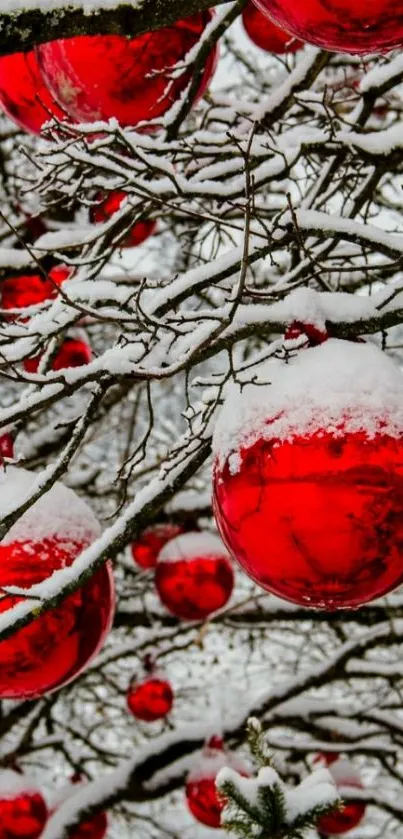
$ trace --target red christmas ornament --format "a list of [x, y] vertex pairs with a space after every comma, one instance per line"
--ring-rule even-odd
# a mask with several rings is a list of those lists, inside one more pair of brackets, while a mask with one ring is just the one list
[[[90, 209], [90, 219], [92, 223], [104, 223], [110, 219], [120, 208], [123, 201], [127, 198], [127, 194], [121, 190], [112, 191], [102, 202]], [[119, 244], [119, 248], [126, 248], [135, 247], [141, 244], [155, 232], [157, 225], [156, 221], [151, 219], [145, 219], [136, 222], [126, 236]]]
[[30, 785], [26, 778], [19, 774], [10, 770], [5, 770], [0, 773], [0, 839], [38, 839], [44, 828], [48, 817], [48, 811], [44, 800], [40, 792]]
[[[110, 566], [106, 563], [79, 589], [66, 597], [60, 605], [51, 609], [0, 643], [0, 698], [35, 698], [64, 685], [76, 677], [101, 647], [110, 628], [114, 606], [114, 587]], [[72, 565], [78, 554], [99, 536], [99, 526], [90, 508], [71, 490], [57, 482], [53, 488], [34, 504], [12, 527], [0, 544], [0, 587], [17, 586], [25, 588], [44, 581], [56, 570]], [[0, 508], [1, 517], [12, 502], [25, 497], [33, 486], [36, 476], [26, 470], [9, 466], [5, 472], [0, 472], [3, 503]], [[21, 601], [21, 597], [9, 595], [0, 600], [0, 613], [5, 612]]]
[[132, 714], [135, 718], [145, 722], [152, 722], [165, 717], [171, 710], [173, 704], [174, 696], [170, 682], [160, 673], [153, 668], [150, 674], [143, 682], [133, 681], [130, 686], [127, 695], [127, 705]]
[[[92, 352], [90, 346], [85, 342], [81, 340], [72, 338], [66, 338], [61, 345], [54, 358], [51, 368], [54, 371], [70, 368], [77, 367], [88, 364], [92, 359]], [[34, 356], [36, 357], [25, 359], [23, 363], [27, 373], [36, 373], [38, 370], [41, 356]]]
[[155, 585], [161, 600], [171, 613], [177, 617], [187, 620], [202, 620], [225, 605], [231, 595], [234, 584], [234, 576], [230, 558], [219, 538], [207, 532], [198, 533], [194, 532], [181, 535], [167, 543], [158, 556], [155, 575]]
[[3, 458], [14, 459], [14, 442], [13, 437], [8, 433], [4, 434], [0, 435], [0, 461], [2, 457]]
[[56, 103], [44, 82], [34, 51], [26, 53], [17, 53], [0, 57], [0, 105], [9, 117], [22, 128], [27, 131], [39, 134], [44, 124], [54, 117], [60, 119], [64, 118], [65, 114]]
[[303, 43], [292, 36], [283, 29], [278, 27], [264, 14], [260, 11], [254, 3], [250, 0], [242, 12], [242, 22], [245, 30], [251, 41], [257, 46], [267, 52], [277, 54], [293, 53], [303, 47]]
[[[193, 15], [170, 26], [132, 38], [116, 35], [83, 36], [46, 43], [37, 48], [38, 60], [46, 82], [59, 103], [76, 119], [88, 122], [116, 118], [122, 126], [135, 126], [139, 123], [161, 117], [181, 95], [192, 78], [192, 66], [186, 67], [179, 73], [171, 74], [175, 65], [185, 62], [187, 54], [199, 41], [212, 16], [212, 12], [207, 11]], [[205, 68], [195, 100], [199, 99], [206, 90], [215, 69], [218, 52], [214, 47], [205, 63]]]
[[286, 363], [277, 361], [265, 366], [262, 379], [271, 385], [250, 385], [229, 395], [215, 430], [214, 503], [215, 516], [224, 541], [247, 574], [268, 591], [300, 605], [332, 609], [356, 607], [394, 589], [403, 582], [403, 413], [400, 401], [403, 397], [403, 376], [393, 362], [374, 345], [329, 340], [314, 348], [301, 350]]
[[297, 3], [293, 0], [254, 0], [259, 9], [264, 13], [277, 25], [289, 32], [295, 37], [329, 51], [358, 54], [386, 52], [403, 46], [403, 12], [400, 0], [333, 0], [302, 0]]
[[225, 749], [222, 738], [215, 736], [208, 740], [203, 749], [200, 762], [188, 775], [185, 792], [188, 806], [195, 819], [208, 827], [219, 828], [222, 811], [225, 805], [225, 799], [219, 797], [216, 790], [215, 781], [217, 775], [222, 768], [227, 767], [232, 768], [245, 777], [249, 776], [248, 770], [243, 762], [232, 752]]
[[[342, 810], [335, 810], [325, 815], [321, 816], [317, 823], [317, 828], [320, 833], [326, 836], [332, 836], [344, 834], [353, 829], [361, 822], [364, 816], [366, 808], [365, 802], [361, 801], [349, 801], [343, 805]], [[359, 789], [363, 789], [363, 785], [358, 774], [352, 765], [348, 760], [344, 759], [329, 760], [325, 758], [325, 763], [336, 784], [337, 787], [350, 787]]]
[[137, 541], [131, 545], [131, 552], [134, 560], [142, 569], [150, 569], [156, 566], [158, 555], [166, 543], [183, 533], [183, 526], [171, 523], [162, 523], [145, 529]]
[[[11, 277], [6, 279], [0, 283], [1, 307], [6, 310], [11, 309], [22, 309], [26, 307], [38, 304], [57, 295], [59, 286], [71, 275], [71, 268], [64, 266], [57, 266], [50, 270], [48, 276], [43, 276], [39, 274], [28, 275], [22, 274]], [[7, 315], [7, 320], [12, 320], [16, 318], [18, 314]]]

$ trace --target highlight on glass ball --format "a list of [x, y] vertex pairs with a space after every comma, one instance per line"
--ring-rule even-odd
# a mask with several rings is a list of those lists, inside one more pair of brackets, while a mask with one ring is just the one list
[[[50, 609], [0, 642], [0, 697], [10, 699], [36, 698], [59, 688], [74, 679], [85, 667], [102, 646], [112, 623], [114, 608], [114, 584], [110, 566], [107, 562], [86, 582], [57, 606]], [[17, 586], [24, 589], [43, 582], [57, 570], [74, 565], [76, 557], [100, 535], [100, 527], [90, 508], [70, 489], [58, 482], [28, 509], [12, 527], [0, 543], [0, 587]], [[7, 504], [29, 493], [35, 480], [35, 474], [9, 465], [0, 475], [3, 504]], [[23, 596], [6, 594], [0, 601], [0, 614], [24, 600]]]
[[[63, 341], [56, 353], [51, 364], [51, 370], [56, 371], [78, 367], [89, 364], [92, 359], [92, 350], [88, 343], [78, 338], [67, 337]], [[23, 363], [25, 371], [29, 373], [37, 373], [42, 356], [33, 356], [35, 357], [25, 359]]]
[[31, 783], [27, 777], [10, 769], [0, 771], [0, 838], [9, 839], [37, 839], [42, 833], [48, 818], [48, 811], [44, 798], [36, 787], [35, 783]]
[[171, 684], [150, 656], [146, 656], [144, 663], [144, 676], [139, 678], [133, 677], [127, 693], [127, 704], [130, 711], [135, 718], [144, 722], [153, 722], [164, 718], [168, 715], [172, 708], [174, 700], [174, 693]]
[[59, 107], [44, 81], [40, 70], [35, 51], [24, 53], [17, 53], [0, 57], [0, 106], [10, 118], [24, 130], [39, 135], [44, 125], [54, 117], [61, 121], [65, 116], [65, 112]]
[[[87, 122], [116, 118], [122, 126], [140, 126], [146, 130], [155, 129], [144, 124], [162, 117], [180, 97], [192, 79], [193, 67], [185, 65], [186, 56], [199, 41], [213, 13], [207, 10], [196, 14], [153, 32], [146, 33], [131, 39], [121, 35], [86, 35], [48, 42], [37, 47], [37, 56], [45, 82], [59, 104], [76, 120]], [[193, 104], [201, 98], [209, 85], [216, 65], [219, 48], [215, 45], [206, 60], [203, 74]], [[183, 69], [172, 78], [172, 68], [180, 62], [184, 63]]]
[[[104, 223], [110, 220], [119, 210], [123, 201], [127, 198], [127, 194], [121, 190], [115, 190], [105, 198], [101, 200], [90, 209], [90, 219], [91, 223], [96, 224]], [[156, 220], [144, 218], [134, 223], [129, 231], [119, 243], [119, 248], [126, 248], [137, 247], [155, 233], [157, 226]]]
[[313, 348], [300, 350], [287, 364], [281, 361], [270, 363], [263, 373], [270, 386], [250, 385], [240, 393], [236, 388], [228, 396], [215, 430], [214, 509], [217, 524], [226, 545], [246, 573], [267, 591], [299, 605], [330, 609], [355, 608], [393, 590], [403, 582], [403, 420], [400, 407], [403, 396], [403, 376], [397, 365], [373, 344], [331, 340]]
[[138, 566], [145, 570], [155, 568], [157, 561], [158, 555], [166, 543], [183, 533], [183, 527], [178, 524], [168, 522], [166, 523], [161, 523], [145, 529], [139, 537], [130, 547], [132, 558]]
[[155, 571], [155, 586], [161, 601], [172, 614], [179, 618], [192, 621], [203, 620], [224, 606], [228, 601], [234, 588], [234, 575], [231, 559], [224, 545], [219, 537], [208, 532], [193, 532], [180, 535], [166, 544], [159, 554]]
[[[357, 827], [363, 820], [367, 806], [364, 801], [356, 801], [350, 800], [343, 803], [341, 808], [330, 812], [320, 817], [317, 823], [318, 832], [325, 836], [334, 836], [343, 835]], [[348, 787], [362, 790], [364, 788], [359, 774], [351, 762], [336, 755], [324, 753], [318, 756], [316, 760], [321, 762], [329, 771], [335, 783], [338, 788]]]
[[189, 774], [186, 781], [185, 794], [188, 807], [195, 819], [203, 825], [213, 828], [220, 828], [221, 814], [225, 804], [225, 800], [217, 794], [215, 783], [216, 778], [220, 770], [225, 767], [231, 768], [247, 778], [250, 774], [247, 766], [237, 755], [226, 748], [221, 737], [214, 735], [206, 743], [202, 751], [199, 761]]
[[253, 0], [259, 9], [268, 16], [270, 20], [297, 38], [326, 50], [352, 54], [384, 53], [403, 46], [403, 11], [400, 0], [344, 0], [301, 0], [297, 3], [293, 0]]
[[242, 20], [243, 26], [248, 36], [253, 43], [264, 51], [275, 54], [279, 54], [294, 53], [303, 47], [303, 43], [287, 32], [283, 29], [277, 26], [262, 12], [257, 7], [252, 0], [249, 0], [242, 13]]

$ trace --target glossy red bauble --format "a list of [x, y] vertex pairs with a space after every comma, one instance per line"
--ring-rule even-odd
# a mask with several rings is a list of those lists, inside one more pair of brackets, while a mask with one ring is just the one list
[[[113, 579], [109, 565], [105, 564], [80, 588], [66, 597], [60, 605], [47, 611], [28, 625], [18, 630], [8, 638], [0, 642], [0, 697], [17, 699], [38, 697], [69, 682], [81, 672], [102, 645], [112, 621], [114, 605]], [[99, 536], [99, 526], [90, 509], [74, 492], [58, 482], [14, 524], [0, 544], [0, 587], [15, 586], [26, 588], [46, 580], [55, 571], [74, 564], [76, 556]], [[1, 496], [0, 515], [11, 505], [29, 494], [37, 476], [22, 469], [8, 466], [6, 472], [0, 472]], [[5, 612], [23, 599], [12, 595], [0, 599], [0, 612]]]
[[283, 28], [295, 37], [329, 51], [358, 54], [385, 52], [403, 46], [403, 9], [399, 0], [323, 0], [264, 0], [254, 0], [257, 6], [277, 25]]
[[0, 435], [0, 462], [2, 457], [3, 458], [13, 459], [14, 455], [14, 442], [13, 437], [8, 433], [4, 434]]
[[156, 672], [141, 682], [133, 682], [129, 688], [127, 695], [127, 702], [129, 709], [135, 718], [145, 722], [151, 722], [165, 717], [170, 711], [172, 707], [174, 698], [173, 691], [170, 683]]
[[[122, 203], [128, 196], [124, 191], [116, 190], [110, 194], [97, 205], [91, 208], [90, 215], [90, 219], [92, 223], [106, 223], [119, 210]], [[119, 244], [119, 248], [126, 248], [135, 247], [141, 244], [155, 232], [157, 225], [156, 221], [151, 219], [146, 219], [137, 221]]]
[[267, 52], [278, 54], [293, 53], [303, 47], [303, 43], [292, 36], [283, 29], [276, 26], [266, 15], [261, 12], [253, 2], [250, 0], [242, 12], [242, 22], [246, 32], [252, 42], [257, 46]]
[[34, 52], [17, 53], [0, 57], [0, 106], [12, 120], [25, 130], [39, 134], [44, 124], [54, 117], [60, 119], [64, 118], [65, 114], [56, 103], [44, 81]]
[[[71, 269], [66, 266], [57, 266], [50, 270], [47, 276], [36, 274], [29, 275], [21, 274], [6, 279], [0, 283], [1, 308], [6, 310], [13, 309], [19, 309], [38, 304], [57, 295], [58, 287], [71, 275]], [[14, 319], [19, 315], [16, 313], [7, 316], [8, 319]]]
[[234, 576], [230, 558], [224, 546], [219, 538], [207, 532], [182, 534], [167, 543], [158, 556], [155, 574], [155, 585], [161, 600], [171, 613], [177, 617], [187, 620], [202, 620], [225, 605], [231, 595], [234, 584]]
[[[344, 834], [358, 826], [364, 817], [366, 806], [365, 802], [361, 801], [350, 801], [343, 804], [342, 810], [335, 810], [325, 815], [321, 816], [317, 823], [317, 828], [320, 834], [327, 836], [334, 836]], [[363, 785], [358, 774], [350, 762], [344, 759], [339, 759], [330, 763], [326, 760], [324, 761], [337, 787], [348, 787], [352, 788], [363, 789]]]
[[373, 345], [331, 340], [313, 349], [303, 349], [289, 364], [273, 363], [265, 372], [269, 386], [251, 385], [229, 399], [217, 424], [215, 438], [214, 509], [217, 523], [226, 544], [247, 574], [267, 591], [300, 605], [332, 609], [356, 607], [388, 592], [403, 582], [403, 416], [399, 401], [403, 395], [403, 375], [390, 359]]
[[106, 813], [102, 812], [89, 819], [82, 822], [70, 835], [69, 839], [104, 839], [108, 829], [108, 819]]
[[206, 826], [213, 828], [220, 828], [221, 814], [226, 802], [217, 794], [215, 780], [220, 770], [225, 767], [230, 767], [246, 777], [250, 774], [245, 765], [236, 755], [225, 748], [221, 737], [214, 736], [204, 746], [199, 764], [189, 773], [186, 783], [185, 793], [188, 806], [195, 819]]
[[[156, 31], [144, 34], [132, 39], [117, 35], [83, 36], [46, 43], [37, 48], [38, 60], [47, 84], [61, 106], [77, 120], [89, 122], [116, 118], [122, 126], [134, 126], [161, 117], [181, 95], [192, 78], [192, 65], [173, 75], [172, 71], [176, 64], [184, 62], [189, 51], [197, 44], [213, 14], [207, 10]], [[217, 48], [213, 48], [205, 64], [205, 69], [195, 100], [201, 97], [210, 81], [217, 60]]]
[[[88, 364], [92, 359], [92, 352], [90, 346], [85, 342], [81, 340], [72, 338], [66, 338], [61, 345], [54, 358], [51, 368], [54, 371], [77, 367]], [[29, 373], [36, 373], [38, 370], [41, 356], [37, 356], [27, 359], [23, 362], [25, 370]]]
[[23, 776], [9, 770], [5, 770], [0, 775], [0, 839], [38, 839], [44, 829], [48, 816], [47, 806], [42, 796]]
[[156, 566], [158, 555], [166, 543], [183, 533], [183, 527], [179, 525], [171, 523], [160, 523], [143, 531], [138, 540], [131, 545], [131, 550], [132, 556], [137, 565], [144, 569], [150, 569]]

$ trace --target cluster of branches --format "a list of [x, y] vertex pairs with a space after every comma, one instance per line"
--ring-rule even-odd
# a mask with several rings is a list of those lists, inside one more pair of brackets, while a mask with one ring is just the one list
[[[123, 551], [148, 524], [167, 519], [212, 527], [209, 494], [211, 434], [228, 380], [251, 381], [263, 360], [277, 354], [285, 327], [310, 309], [335, 337], [371, 336], [399, 358], [403, 315], [402, 279], [403, 239], [399, 230], [403, 138], [400, 127], [403, 60], [400, 54], [364, 64], [310, 49], [285, 60], [262, 58], [243, 50], [227, 29], [224, 57], [231, 83], [208, 96], [196, 112], [190, 113], [191, 92], [165, 120], [163, 132], [148, 136], [109, 125], [93, 127], [55, 125], [41, 143], [21, 137], [5, 120], [2, 127], [3, 219], [0, 231], [0, 282], [17, 274], [46, 273], [55, 263], [71, 266], [73, 274], [54, 298], [2, 321], [0, 333], [1, 430], [11, 429], [25, 465], [40, 470], [35, 487], [0, 523], [0, 536], [60, 477], [88, 498], [105, 522], [104, 535], [78, 557], [74, 581], [62, 571], [53, 576], [51, 599], [37, 586], [31, 596], [0, 617], [0, 641], [80, 586], [106, 558], [115, 557], [120, 598], [114, 629], [103, 653], [77, 682], [48, 699], [4, 708], [0, 723], [2, 765], [48, 765], [56, 754], [60, 773], [85, 769], [92, 786], [45, 828], [44, 839], [58, 839], [87, 813], [110, 807], [125, 823], [140, 819], [145, 833], [162, 832], [161, 802], [181, 791], [186, 773], [206, 737], [221, 727], [228, 745], [239, 747], [251, 712], [261, 720], [284, 777], [292, 782], [304, 774], [308, 755], [321, 749], [347, 752], [371, 770], [375, 782], [361, 793], [374, 807], [373, 831], [403, 831], [401, 744], [403, 734], [400, 663], [403, 626], [403, 597], [333, 618], [277, 603], [240, 582], [234, 604], [204, 626], [179, 623], [156, 604], [151, 577], [137, 573]], [[132, 667], [149, 651], [175, 670], [186, 660], [172, 725], [150, 740], [141, 729], [129, 729], [122, 700]], [[64, 335], [83, 329], [94, 351], [94, 360], [82, 368], [52, 371], [52, 358]], [[160, 229], [138, 256], [119, 258], [119, 246], [135, 222], [154, 217]], [[131, 31], [143, 31], [151, 3], [138, 10], [138, 30], [125, 7], [85, 18], [86, 31], [110, 31], [113, 16]], [[108, 223], [90, 225], [87, 212], [105, 195], [122, 189], [128, 197]], [[203, 7], [203, 2], [162, 4], [168, 16], [154, 19], [160, 24]], [[219, 13], [214, 37], [221, 36], [243, 6], [241, 2]], [[80, 13], [72, 9], [59, 18], [66, 34], [81, 31]], [[43, 220], [48, 232], [27, 238], [26, 213]], [[42, 353], [40, 371], [29, 375], [21, 365], [25, 358]], [[8, 18], [16, 39], [24, 13]], [[211, 662], [212, 680], [206, 684], [204, 663]], [[52, 12], [34, 11], [47, 23]], [[195, 66], [203, 67], [205, 43]], [[244, 681], [234, 702], [234, 686]]]

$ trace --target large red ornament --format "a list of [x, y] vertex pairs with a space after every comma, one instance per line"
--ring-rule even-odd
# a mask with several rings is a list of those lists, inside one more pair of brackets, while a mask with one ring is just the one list
[[[91, 347], [85, 342], [79, 339], [71, 338], [66, 338], [61, 345], [56, 354], [50, 368], [54, 371], [77, 367], [88, 364], [92, 359], [92, 354]], [[34, 356], [36, 357], [25, 359], [23, 363], [27, 373], [36, 373], [38, 370], [41, 356]]]
[[166, 717], [171, 710], [173, 704], [174, 696], [170, 682], [160, 673], [155, 669], [144, 680], [139, 682], [135, 680], [131, 683], [127, 695], [127, 702], [129, 709], [135, 718], [145, 722], [151, 722]]
[[[43, 276], [39, 274], [34, 274], [30, 275], [20, 274], [3, 280], [0, 285], [1, 307], [6, 310], [13, 309], [22, 309], [26, 307], [38, 304], [57, 295], [58, 288], [71, 274], [71, 268], [64, 266], [57, 266], [50, 270], [48, 275]], [[17, 313], [6, 316], [9, 320], [16, 319]]]
[[156, 588], [161, 600], [171, 613], [177, 617], [187, 620], [202, 620], [225, 605], [231, 595], [234, 584], [234, 576], [231, 561], [224, 546], [219, 538], [207, 532], [185, 533], [167, 543], [158, 556], [155, 575]]
[[225, 749], [223, 741], [220, 737], [214, 736], [208, 740], [203, 749], [200, 762], [188, 775], [185, 792], [188, 806], [195, 819], [208, 827], [219, 828], [222, 811], [226, 801], [218, 796], [215, 784], [216, 777], [222, 768], [229, 767], [246, 777], [250, 774], [243, 762], [232, 752]]
[[34, 788], [24, 776], [10, 770], [3, 770], [0, 775], [0, 839], [38, 839], [44, 828], [48, 817], [47, 807], [41, 793]]
[[263, 370], [264, 380], [271, 385], [250, 385], [228, 397], [215, 432], [214, 511], [223, 539], [246, 573], [265, 589], [296, 604], [331, 609], [356, 607], [388, 592], [403, 583], [403, 377], [396, 365], [374, 345], [330, 340], [317, 347], [300, 351], [289, 363], [273, 362]]
[[[112, 192], [103, 200], [98, 204], [90, 209], [90, 219], [92, 223], [106, 223], [119, 210], [122, 203], [128, 196], [123, 190], [117, 190]], [[119, 244], [119, 248], [126, 248], [135, 247], [141, 244], [155, 232], [157, 225], [157, 221], [150, 219], [146, 219], [137, 221]]]
[[283, 28], [295, 37], [329, 51], [358, 54], [385, 52], [403, 46], [403, 11], [400, 0], [334, 0], [264, 0], [254, 0], [257, 6], [277, 25]]
[[253, 2], [250, 0], [242, 12], [242, 22], [246, 32], [252, 42], [257, 46], [267, 52], [277, 54], [293, 53], [303, 47], [303, 43], [292, 36], [283, 29], [276, 26], [266, 15], [261, 12]]
[[[116, 118], [122, 126], [136, 126], [141, 122], [161, 117], [181, 95], [192, 78], [192, 65], [173, 75], [175, 65], [184, 62], [188, 53], [199, 41], [206, 26], [212, 18], [212, 12], [206, 11], [191, 16], [172, 25], [131, 39], [124, 36], [115, 35], [83, 36], [46, 43], [37, 48], [38, 60], [46, 82], [59, 103], [76, 119], [88, 122]], [[214, 47], [208, 57], [195, 101], [203, 95], [210, 81], [216, 65], [218, 48]]]
[[172, 523], [161, 523], [145, 529], [136, 542], [131, 545], [131, 550], [132, 556], [137, 565], [144, 569], [150, 569], [156, 566], [158, 555], [166, 543], [183, 533], [183, 526]]
[[[320, 834], [327, 836], [332, 836], [344, 834], [353, 829], [361, 822], [364, 816], [366, 808], [365, 802], [361, 801], [349, 801], [343, 805], [342, 810], [335, 810], [325, 815], [321, 816], [317, 823], [317, 828]], [[325, 758], [324, 762], [333, 778], [337, 787], [348, 787], [362, 789], [364, 788], [359, 775], [349, 761], [344, 759], [331, 760], [331, 763]]]
[[25, 130], [39, 134], [44, 124], [54, 117], [60, 119], [64, 118], [65, 114], [56, 103], [44, 82], [34, 51], [26, 53], [17, 53], [0, 57], [0, 106], [12, 120]]
[[[16, 699], [38, 697], [67, 683], [77, 676], [101, 647], [110, 628], [114, 610], [114, 585], [110, 567], [106, 563], [80, 588], [68, 596], [60, 605], [47, 611], [28, 625], [18, 630], [8, 638], [0, 642], [0, 697]], [[90, 508], [71, 490], [57, 482], [51, 490], [38, 501], [14, 524], [0, 544], [0, 587], [17, 586], [25, 588], [44, 581], [56, 570], [72, 565], [78, 554], [99, 536], [99, 526]], [[36, 475], [25, 470], [8, 466], [6, 472], [0, 472], [1, 497], [0, 512], [2, 517], [9, 506], [25, 497], [31, 491]], [[0, 612], [6, 611], [21, 601], [22, 597], [7, 595], [0, 600]]]

